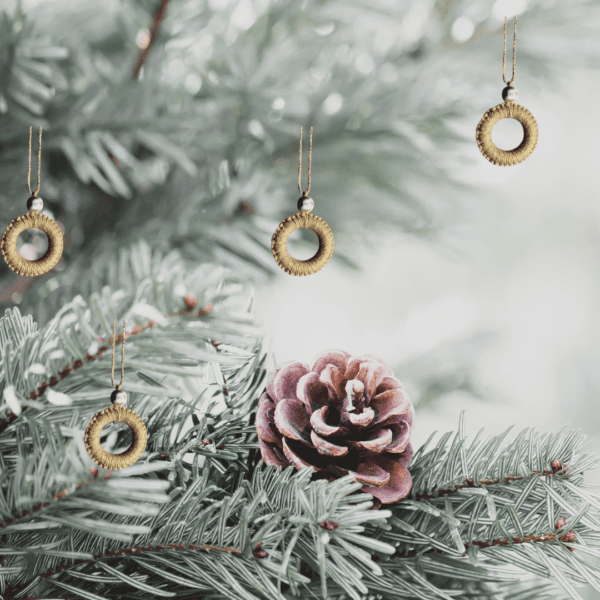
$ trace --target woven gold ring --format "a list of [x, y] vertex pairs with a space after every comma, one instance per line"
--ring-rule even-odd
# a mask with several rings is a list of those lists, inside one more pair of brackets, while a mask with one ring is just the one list
[[[484, 114], [476, 129], [476, 140], [479, 148], [484, 157], [492, 163], [501, 166], [509, 166], [517, 164], [523, 161], [531, 155], [537, 144], [538, 138], [538, 125], [532, 114], [523, 106], [509, 102], [505, 102], [490, 109]], [[518, 121], [523, 127], [524, 135], [522, 142], [513, 150], [503, 150], [494, 145], [491, 135], [493, 126], [502, 118], [512, 118]]]
[[[0, 241], [0, 248], [5, 261], [10, 268], [19, 275], [30, 276], [38, 276], [47, 272], [55, 266], [61, 257], [63, 249], [63, 235], [58, 225], [48, 216], [35, 212], [28, 212], [11, 221], [4, 232]], [[30, 261], [22, 257], [17, 250], [17, 237], [27, 229], [40, 229], [45, 233], [48, 239], [48, 248], [44, 256], [34, 261]]]
[[[96, 413], [92, 418], [85, 432], [84, 441], [88, 452], [92, 459], [100, 466], [106, 469], [118, 470], [134, 464], [141, 456], [146, 446], [147, 440], [147, 431], [143, 421], [134, 411], [117, 404]], [[129, 448], [121, 454], [112, 454], [103, 449], [100, 443], [100, 435], [103, 428], [110, 422], [122, 422], [128, 425], [131, 430], [133, 439]]]
[[[278, 265], [290, 275], [303, 276], [314, 274], [323, 268], [330, 259], [333, 253], [334, 243], [333, 233], [328, 225], [321, 217], [308, 213], [297, 213], [281, 221], [273, 235], [271, 246], [273, 255]], [[287, 251], [287, 241], [290, 234], [295, 230], [301, 228], [311, 229], [318, 236], [319, 246], [317, 253], [311, 258], [307, 260], [299, 260], [292, 257]]]

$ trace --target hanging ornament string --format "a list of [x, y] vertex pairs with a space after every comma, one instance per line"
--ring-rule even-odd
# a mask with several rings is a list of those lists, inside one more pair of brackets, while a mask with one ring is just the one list
[[[330, 259], [333, 253], [334, 241], [332, 232], [327, 223], [322, 218], [308, 213], [314, 208], [314, 202], [308, 195], [311, 185], [312, 139], [313, 130], [311, 126], [309, 141], [308, 164], [308, 180], [306, 190], [302, 190], [301, 176], [302, 172], [302, 127], [300, 132], [298, 178], [298, 190], [302, 194], [296, 205], [299, 212], [281, 221], [273, 235], [271, 246], [274, 259], [281, 268], [290, 275], [303, 276], [315, 273], [322, 269]], [[319, 243], [319, 247], [315, 255], [306, 261], [293, 258], [287, 250], [287, 240], [293, 231], [300, 228], [311, 229], [317, 236]]]
[[[59, 226], [48, 216], [41, 214], [44, 202], [37, 195], [40, 189], [41, 171], [42, 130], [40, 126], [38, 143], [37, 184], [35, 191], [31, 189], [32, 130], [32, 127], [29, 131], [28, 170], [27, 177], [27, 185], [30, 195], [27, 201], [27, 208], [29, 212], [16, 218], [11, 221], [4, 232], [0, 241], [0, 249], [7, 264], [17, 274], [27, 276], [39, 276], [49, 271], [57, 264], [61, 257], [63, 249], [63, 235]], [[29, 260], [21, 256], [17, 249], [17, 240], [20, 234], [27, 229], [40, 229], [47, 235], [48, 247], [46, 253], [41, 258], [34, 260]]]
[[[119, 383], [115, 384], [114, 374], [116, 338], [116, 321], [113, 322], [111, 380], [114, 390], [111, 395], [112, 406], [100, 411], [93, 416], [84, 434], [84, 442], [89, 455], [99, 466], [109, 469], [121, 469], [132, 465], [140, 458], [146, 448], [147, 440], [147, 431], [144, 423], [137, 413], [125, 407], [127, 400], [127, 394], [121, 390], [124, 380], [125, 330], [127, 322], [123, 321], [122, 347], [121, 354], [121, 379]], [[132, 441], [128, 449], [119, 454], [113, 454], [103, 449], [100, 441], [102, 429], [110, 422], [123, 422], [130, 428], [132, 435]]]
[[42, 132], [42, 127], [39, 128], [38, 150], [37, 161], [37, 186], [35, 191], [32, 191], [30, 183], [31, 173], [32, 144], [32, 129], [30, 126], [29, 133], [29, 140], [28, 163], [28, 167], [27, 184], [29, 193], [32, 197], [37, 198], [37, 195], [40, 189], [41, 163]]
[[514, 83], [516, 68], [516, 50], [517, 28], [517, 17], [515, 16], [514, 26], [513, 47], [513, 56], [512, 77], [510, 81], [506, 81], [506, 75], [505, 71], [506, 65], [506, 58], [507, 36], [507, 17], [505, 17], [504, 32], [504, 40], [503, 63], [503, 79], [504, 83], [508, 86], [512, 86], [513, 81]]
[[121, 379], [118, 385], [115, 384], [114, 373], [115, 362], [116, 326], [116, 320], [113, 323], [112, 354], [111, 378], [112, 386], [116, 388], [116, 390], [121, 391], [121, 387], [123, 383], [124, 379], [124, 366], [125, 344], [125, 326], [126, 322], [123, 320], [122, 346], [121, 351]]
[[308, 162], [307, 166], [308, 176], [307, 187], [305, 191], [302, 190], [301, 180], [302, 164], [302, 126], [300, 129], [299, 154], [298, 179], [298, 189], [301, 194], [303, 198], [308, 198], [308, 194], [310, 190], [311, 182], [311, 169], [312, 149], [312, 145], [313, 127], [310, 128], [309, 143]]
[[[513, 51], [513, 61], [512, 76], [510, 80], [506, 80], [507, 20], [505, 16], [504, 31], [503, 70], [503, 80], [506, 85], [502, 92], [502, 98], [504, 102], [488, 110], [483, 116], [476, 129], [476, 140], [479, 148], [484, 157], [492, 163], [501, 166], [509, 166], [517, 164], [523, 161], [531, 155], [537, 144], [538, 138], [538, 125], [531, 112], [524, 107], [516, 103], [519, 93], [512, 85], [515, 79], [516, 65], [517, 16], [514, 22]], [[524, 134], [522, 142], [515, 148], [511, 150], [504, 150], [497, 147], [492, 140], [492, 128], [500, 119], [511, 118], [516, 120], [522, 125]]]

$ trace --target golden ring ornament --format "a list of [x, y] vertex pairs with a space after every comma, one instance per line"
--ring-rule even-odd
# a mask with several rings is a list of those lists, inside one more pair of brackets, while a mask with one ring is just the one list
[[[514, 26], [512, 77], [508, 82], [506, 78], [506, 52], [507, 30], [507, 18], [505, 18], [504, 31], [503, 69], [503, 80], [506, 85], [502, 92], [504, 102], [486, 111], [476, 129], [476, 142], [483, 156], [493, 164], [501, 166], [511, 166], [522, 162], [532, 154], [538, 142], [538, 125], [531, 112], [524, 107], [516, 103], [519, 93], [513, 84], [515, 78], [516, 64], [517, 17], [515, 17]], [[497, 147], [492, 140], [492, 129], [497, 122], [505, 118], [515, 119], [522, 125], [524, 134], [523, 139], [517, 147], [511, 150], [504, 150]]]
[[[483, 116], [476, 129], [476, 140], [479, 148], [484, 157], [493, 164], [501, 166], [510, 166], [522, 162], [532, 154], [538, 142], [538, 125], [531, 112], [521, 105], [509, 102], [505, 102], [488, 110]], [[505, 118], [511, 118], [516, 120], [522, 125], [524, 133], [522, 142], [515, 148], [511, 150], [504, 150], [497, 147], [492, 140], [492, 128], [498, 121]]]
[[[42, 130], [40, 126], [39, 133], [37, 164], [37, 186], [35, 190], [31, 190], [31, 167], [32, 127], [29, 132], [28, 171], [27, 184], [30, 196], [27, 202], [28, 212], [16, 218], [9, 223], [0, 240], [0, 248], [3, 257], [9, 267], [19, 275], [28, 276], [39, 276], [49, 271], [57, 264], [61, 257], [63, 249], [63, 235], [59, 226], [49, 217], [40, 213], [43, 207], [43, 200], [37, 195], [40, 188], [41, 155], [42, 139]], [[48, 247], [43, 257], [31, 261], [22, 257], [17, 250], [17, 240], [20, 234], [27, 229], [39, 229], [47, 235]]]
[[[48, 216], [35, 212], [28, 212], [11, 221], [4, 232], [0, 241], [2, 255], [8, 266], [19, 275], [28, 276], [39, 276], [49, 271], [57, 264], [61, 257], [63, 249], [63, 235], [58, 225]], [[17, 250], [17, 237], [27, 229], [39, 229], [46, 234], [48, 241], [48, 248], [44, 256], [36, 260], [31, 261], [22, 257]]]
[[[106, 469], [118, 470], [132, 465], [140, 458], [146, 448], [147, 440], [147, 431], [144, 423], [138, 414], [125, 407], [127, 400], [127, 394], [121, 389], [124, 379], [125, 320], [123, 323], [121, 369], [121, 380], [119, 384], [115, 384], [114, 374], [115, 356], [115, 336], [116, 322], [113, 322], [112, 355], [111, 380], [112, 384], [115, 388], [111, 395], [112, 406], [100, 411], [93, 416], [84, 433], [84, 443], [89, 454], [96, 464]], [[132, 435], [132, 441], [127, 450], [118, 454], [111, 453], [102, 448], [100, 441], [102, 429], [111, 422], [123, 422], [130, 428]]]
[[[147, 431], [144, 423], [139, 415], [133, 411], [119, 404], [115, 404], [95, 414], [91, 420], [85, 431], [84, 442], [90, 456], [98, 465], [106, 469], [116, 470], [131, 466], [140, 458], [145, 449], [147, 442]], [[127, 450], [118, 454], [113, 454], [103, 449], [100, 443], [101, 430], [110, 422], [123, 422], [131, 429], [133, 441]]]
[[[333, 234], [326, 221], [316, 215], [305, 212], [299, 212], [283, 220], [278, 226], [272, 238], [271, 249], [276, 262], [287, 274], [298, 276], [304, 276], [314, 274], [323, 268], [333, 255], [334, 241]], [[311, 229], [318, 236], [319, 247], [315, 255], [307, 260], [300, 260], [291, 256], [286, 248], [289, 235], [295, 230], [301, 228]]]
[[[302, 190], [301, 180], [302, 160], [302, 128], [300, 128], [299, 158], [298, 169], [298, 189], [302, 195], [297, 203], [298, 213], [292, 215], [281, 221], [272, 237], [271, 246], [273, 256], [278, 266], [290, 275], [299, 276], [306, 276], [316, 273], [326, 265], [333, 255], [334, 241], [333, 234], [326, 221], [315, 215], [309, 214], [314, 207], [314, 200], [308, 196], [311, 184], [312, 135], [314, 129], [311, 127], [310, 131], [308, 161], [308, 181], [306, 190]], [[319, 247], [315, 255], [307, 260], [299, 260], [290, 255], [287, 248], [287, 243], [290, 233], [301, 228], [310, 229], [316, 234], [319, 242]]]

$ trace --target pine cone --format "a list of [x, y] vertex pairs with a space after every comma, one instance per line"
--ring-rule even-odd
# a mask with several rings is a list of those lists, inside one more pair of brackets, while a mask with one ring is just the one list
[[266, 463], [281, 467], [292, 465], [299, 469], [305, 466], [313, 466], [318, 475], [332, 480], [350, 473], [363, 484], [362, 491], [372, 494], [383, 504], [393, 503], [405, 497], [411, 489], [412, 479], [407, 468], [412, 457], [410, 438], [414, 412], [410, 401], [400, 382], [394, 377], [391, 369], [384, 361], [369, 354], [359, 357], [352, 357], [344, 351], [335, 350], [325, 352], [318, 356], [311, 368], [299, 362], [284, 363], [269, 375], [266, 391], [260, 399], [256, 420], [256, 425], [262, 457]]

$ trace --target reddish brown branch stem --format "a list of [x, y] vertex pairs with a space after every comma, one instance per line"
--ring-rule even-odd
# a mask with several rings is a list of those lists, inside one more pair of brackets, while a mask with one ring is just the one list
[[[33, 507], [30, 511], [24, 511], [21, 515], [16, 515], [13, 519], [9, 518], [0, 524], [0, 529], [12, 524], [17, 521], [26, 517], [30, 516], [32, 512], [36, 512], [49, 505], [51, 502], [41, 502]], [[79, 483], [76, 485], [76, 489], [80, 489], [85, 485], [97, 479], [99, 471], [93, 467], [89, 469], [93, 476], [87, 479], [83, 483]], [[65, 497], [70, 491], [70, 487], [52, 496], [54, 500], [59, 500]], [[109, 471], [101, 478], [104, 480], [111, 478], [113, 476], [113, 472]]]
[[[151, 551], [176, 550], [215, 551], [227, 553], [240, 556], [245, 555], [240, 549], [223, 546], [205, 545], [188, 545], [171, 543], [167, 545], [145, 546], [137, 546], [129, 548], [125, 548], [115, 551], [109, 551], [103, 554], [95, 554], [93, 560], [108, 559], [123, 555], [136, 554]], [[91, 562], [89, 559], [78, 559], [73, 561], [71, 565], [60, 565], [37, 576], [44, 579], [70, 568], [75, 565]], [[21, 590], [26, 588], [30, 584], [30, 580], [19, 586], [6, 591], [12, 594], [6, 596], [7, 600], [15, 596]]]
[[430, 499], [443, 496], [448, 496], [457, 492], [461, 489], [469, 487], [479, 487], [526, 479], [535, 476], [548, 476], [563, 475], [570, 469], [568, 468], [559, 472], [554, 470], [534, 471], [528, 476], [520, 476], [510, 475], [501, 480], [498, 478], [493, 480], [488, 478], [489, 479], [480, 480], [477, 486], [475, 484], [472, 479], [468, 479], [465, 483], [457, 485], [453, 487], [445, 488], [432, 492], [428, 492], [421, 494], [417, 494], [414, 498], [415, 500]]
[[[559, 537], [555, 533], [543, 534], [534, 536], [514, 537], [511, 539], [495, 539], [490, 542], [484, 541], [473, 541], [472, 543], [464, 542], [465, 550], [466, 550], [472, 545], [481, 548], [487, 548], [495, 546], [504, 546], [518, 544], [537, 543], [552, 542], [558, 540], [565, 542], [572, 542], [575, 538], [575, 534], [570, 531]], [[411, 558], [421, 554], [435, 553], [444, 554], [444, 552], [436, 548], [431, 548], [421, 553], [414, 551], [410, 551], [406, 553], [395, 553], [390, 558]], [[466, 551], [462, 554], [466, 557]]]
[[133, 69], [133, 78], [138, 79], [142, 68], [146, 61], [158, 36], [162, 24], [166, 16], [166, 13], [170, 0], [162, 0], [158, 9], [155, 15], [149, 31], [150, 35], [148, 43], [146, 47], [140, 50]]

